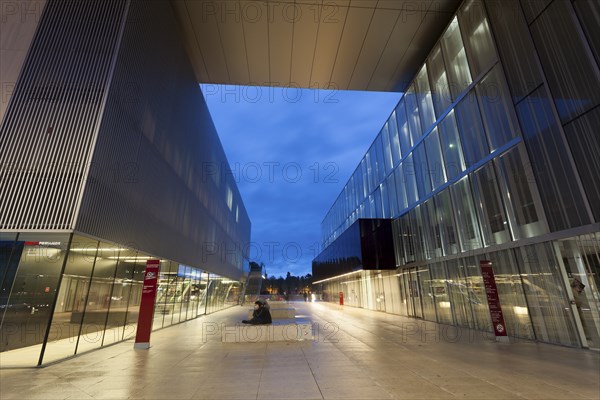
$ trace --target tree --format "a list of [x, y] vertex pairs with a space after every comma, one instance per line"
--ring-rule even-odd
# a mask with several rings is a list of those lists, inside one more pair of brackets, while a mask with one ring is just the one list
[[282, 276], [277, 277], [274, 275], [269, 276], [264, 280], [263, 287], [267, 288], [271, 288], [270, 291], [273, 294], [279, 294], [281, 295], [285, 292], [289, 294], [301, 294], [307, 290], [312, 291], [312, 275], [308, 274], [304, 276], [294, 276], [288, 271], [284, 279]]

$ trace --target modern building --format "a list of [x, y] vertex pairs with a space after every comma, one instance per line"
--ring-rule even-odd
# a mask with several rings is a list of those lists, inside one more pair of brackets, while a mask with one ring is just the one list
[[[484, 0], [465, 0], [425, 57], [395, 108], [322, 222], [323, 250], [313, 263], [313, 272], [327, 300], [351, 305], [484, 332], [494, 332], [480, 262], [491, 262], [508, 336], [576, 347], [600, 348], [600, 134], [600, 3], [586, 0]], [[355, 228], [357, 222], [391, 220], [395, 262], [378, 266], [356, 255], [364, 237]]]
[[214, 0], [17, 0], [0, 2], [0, 195], [0, 365], [41, 365], [132, 337], [136, 330], [144, 269], [147, 260], [161, 260], [154, 330], [238, 303], [246, 276], [251, 225], [198, 85], [208, 83], [361, 90], [402, 90], [454, 13], [461, 0], [413, 1], [381, 0], [292, 1]]
[[[453, 324], [458, 307], [465, 307], [466, 323], [475, 324], [474, 307], [449, 296], [454, 262], [491, 251], [507, 256], [524, 281], [523, 252], [536, 286], [521, 285], [515, 296], [515, 314], [529, 316], [530, 337], [573, 345], [586, 345], [582, 333], [588, 314], [597, 327], [597, 308], [582, 308], [582, 319], [572, 314], [575, 307], [559, 308], [570, 299], [560, 270], [584, 282], [583, 299], [597, 286], [585, 268], [596, 268], [598, 204], [596, 138], [591, 132], [597, 126], [598, 38], [597, 4], [582, 0], [524, 1], [475, 3], [478, 14], [466, 3], [453, 21], [461, 0], [214, 1], [210, 0], [18, 0], [0, 2], [0, 243], [0, 359], [31, 366], [47, 363], [126, 339], [135, 333], [142, 275], [147, 260], [160, 260], [161, 269], [154, 325], [156, 330], [236, 303], [246, 276], [250, 222], [197, 83], [212, 83], [364, 90], [407, 91], [402, 101], [370, 155], [350, 213], [335, 206], [326, 221], [325, 244], [334, 244], [350, 218], [371, 217], [377, 220], [358, 224], [368, 237], [359, 256], [370, 259], [373, 277], [387, 268], [393, 272], [379, 295], [379, 309], [443, 321], [446, 304]], [[437, 133], [441, 150], [446, 128], [464, 142], [436, 161], [444, 160], [443, 175], [396, 184], [396, 174], [409, 177], [411, 165], [420, 175]], [[423, 284], [421, 269], [446, 275], [446, 292], [428, 309], [417, 291], [401, 300], [404, 286]], [[435, 218], [445, 209], [444, 229], [425, 231], [422, 217]], [[488, 227], [484, 218], [494, 204], [508, 219]], [[499, 197], [476, 209], [460, 201], [495, 194]], [[490, 192], [489, 173], [516, 192]], [[439, 233], [439, 255], [430, 247], [429, 234]], [[476, 275], [466, 275], [464, 282], [474, 288]], [[388, 224], [395, 234], [379, 241]], [[389, 263], [390, 243], [394, 243], [395, 263]], [[555, 246], [571, 251], [564, 261]], [[452, 171], [452, 154], [463, 159]], [[469, 208], [470, 215], [457, 210], [458, 204]], [[346, 304], [363, 305], [348, 295]], [[508, 226], [508, 233], [496, 230], [500, 224]], [[474, 222], [461, 226], [457, 218]], [[405, 136], [402, 117], [409, 122]], [[520, 164], [531, 169], [521, 175]]]
[[[250, 241], [250, 222], [184, 47], [173, 12], [169, 2], [119, 1], [45, 1], [3, 118], [0, 136], [1, 181], [0, 232], [0, 348], [3, 366], [45, 364], [135, 336], [146, 260], [161, 260], [153, 327], [158, 329], [239, 303], [248, 269], [247, 245]], [[3, 27], [3, 39], [18, 31]], [[3, 52], [2, 62], [16, 61]], [[5, 10], [14, 3], [1, 3]]]

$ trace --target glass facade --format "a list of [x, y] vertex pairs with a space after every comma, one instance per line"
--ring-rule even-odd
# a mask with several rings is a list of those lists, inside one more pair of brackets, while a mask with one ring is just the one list
[[[509, 335], [571, 346], [600, 347], [598, 334], [600, 326], [598, 280], [599, 249], [598, 182], [600, 145], [597, 136], [600, 77], [597, 59], [592, 7], [586, 2], [554, 1], [536, 10], [521, 6], [517, 0], [466, 0], [440, 38], [385, 125], [385, 134], [379, 134], [373, 144], [391, 153], [392, 167], [383, 177], [363, 175], [381, 193], [388, 193], [389, 202], [383, 204], [382, 215], [393, 220], [397, 273], [384, 278], [400, 288], [400, 307], [386, 306], [391, 312], [491, 332], [491, 324], [479, 261], [492, 261]], [[344, 231], [372, 190], [368, 188], [355, 202], [345, 203], [343, 191], [322, 222], [324, 249]], [[342, 292], [345, 277], [323, 281], [324, 290], [333, 285]], [[351, 304], [371, 309], [369, 304], [358, 298]]]
[[[480, 260], [490, 260], [493, 266], [497, 288], [508, 333], [512, 338], [533, 339], [549, 343], [596, 348], [600, 345], [600, 320], [598, 292], [600, 265], [600, 234], [596, 233], [493, 252], [482, 251], [476, 256], [469, 256], [441, 262], [431, 262], [413, 267], [405, 267], [396, 271], [358, 271], [350, 275], [333, 278], [320, 282], [319, 287], [325, 301], [338, 302], [339, 292], [343, 292], [345, 305], [359, 307], [479, 330], [492, 335], [491, 321], [479, 264]], [[373, 285], [374, 275], [384, 283], [381, 287]], [[563, 280], [562, 268], [567, 269]], [[580, 328], [583, 335], [577, 333]]]
[[[133, 338], [136, 332], [146, 261], [157, 257], [129, 248], [75, 234], [25, 233], [2, 233], [0, 237], [0, 257], [2, 262], [0, 270], [0, 308], [2, 319], [0, 326], [0, 349], [4, 366], [32, 366], [55, 361], [114, 343]], [[185, 321], [238, 304], [242, 287], [241, 283], [212, 274], [196, 268], [161, 259], [153, 326], [154, 330]]]
[[44, 342], [49, 319], [52, 315], [52, 307], [59, 283], [69, 244], [69, 235], [53, 234], [36, 234], [28, 233], [19, 235], [2, 233], [2, 255], [3, 263], [0, 271], [2, 282], [2, 288], [0, 304], [2, 315], [0, 330], [0, 349], [3, 353], [3, 364], [5, 359], [4, 352], [17, 352], [24, 347], [36, 348], [34, 352], [21, 352], [20, 357], [23, 363], [30, 365], [37, 365], [41, 347]]

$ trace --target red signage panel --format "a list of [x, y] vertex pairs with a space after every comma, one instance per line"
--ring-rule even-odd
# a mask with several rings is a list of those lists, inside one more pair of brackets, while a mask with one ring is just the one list
[[496, 337], [508, 337], [500, 302], [492, 266], [492, 262], [488, 260], [480, 260], [480, 266], [484, 284], [487, 296], [487, 300], [491, 317], [492, 323]]
[[145, 269], [141, 301], [138, 319], [136, 338], [134, 347], [137, 348], [148, 349], [150, 346], [150, 336], [152, 328], [154, 308], [158, 278], [160, 261], [158, 260], [148, 260]]

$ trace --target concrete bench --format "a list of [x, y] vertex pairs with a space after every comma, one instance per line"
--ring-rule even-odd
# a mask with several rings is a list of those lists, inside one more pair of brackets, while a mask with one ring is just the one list
[[228, 326], [224, 324], [221, 325], [221, 336], [222, 342], [231, 343], [275, 342], [280, 341], [293, 342], [313, 339], [313, 325], [308, 319], [294, 318], [292, 319], [283, 319], [275, 320], [272, 324], [260, 325], [254, 325], [239, 323]]
[[[269, 304], [269, 309], [271, 316], [273, 320], [286, 319], [294, 319], [296, 315], [295, 312], [295, 308], [291, 307], [288, 302], [278, 301], [271, 301], [267, 304]], [[248, 313], [248, 319], [252, 318], [253, 310], [254, 309], [250, 309]]]
[[[271, 307], [269, 310], [273, 320], [286, 319], [294, 319], [296, 315], [295, 314], [295, 308], [291, 307], [279, 308], [275, 308]], [[253, 314], [253, 309], [248, 310], [248, 319], [251, 319]]]

